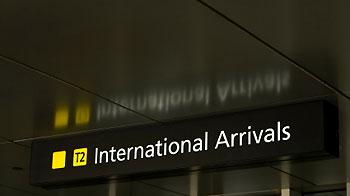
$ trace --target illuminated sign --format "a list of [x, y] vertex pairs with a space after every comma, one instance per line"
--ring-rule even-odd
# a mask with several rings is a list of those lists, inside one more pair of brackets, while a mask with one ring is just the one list
[[193, 170], [201, 170], [228, 167], [229, 168], [276, 161], [336, 156], [338, 152], [337, 123], [337, 109], [332, 105], [323, 101], [314, 101], [314, 102], [290, 105], [214, 116], [167, 123], [98, 131], [93, 133], [34, 141], [32, 145], [31, 172], [31, 184], [45, 186], [72, 185], [95, 180], [99, 182], [108, 179], [125, 179], [156, 175], [173, 175], [179, 173], [183, 173]]

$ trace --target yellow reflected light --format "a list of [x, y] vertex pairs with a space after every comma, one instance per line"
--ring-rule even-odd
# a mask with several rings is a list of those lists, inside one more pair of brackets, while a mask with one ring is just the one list
[[78, 103], [76, 108], [75, 115], [75, 124], [78, 125], [85, 125], [89, 123], [90, 119], [90, 104], [88, 103]]
[[58, 106], [56, 109], [55, 115], [55, 119], [54, 124], [55, 129], [62, 129], [66, 127], [67, 127], [68, 123], [69, 115], [69, 111], [67, 106]]

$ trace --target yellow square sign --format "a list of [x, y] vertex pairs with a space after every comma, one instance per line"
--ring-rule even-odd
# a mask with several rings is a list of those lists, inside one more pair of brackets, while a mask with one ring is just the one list
[[80, 149], [75, 149], [73, 155], [73, 167], [81, 166], [85, 166], [87, 163], [87, 148], [78, 148]]
[[65, 168], [66, 151], [56, 151], [58, 152], [53, 152], [52, 159], [52, 169], [58, 169]]

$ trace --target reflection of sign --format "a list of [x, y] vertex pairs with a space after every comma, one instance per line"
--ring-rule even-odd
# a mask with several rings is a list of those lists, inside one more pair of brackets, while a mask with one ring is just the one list
[[90, 119], [90, 105], [85, 103], [81, 103], [76, 106], [75, 123], [77, 125], [85, 125], [89, 123]]
[[68, 115], [72, 113], [72, 108], [67, 107], [70, 105], [66, 104], [60, 104], [55, 108], [54, 125], [55, 130], [59, 130], [61, 131], [67, 129], [68, 125], [71, 124], [71, 120], [74, 120], [74, 125], [78, 126], [82, 126], [87, 125], [90, 121], [90, 108], [91, 106], [89, 102], [85, 101], [85, 102], [81, 101], [76, 104], [75, 109], [75, 116], [70, 116], [75, 118], [73, 119], [69, 119], [70, 115]]
[[[177, 172], [185, 172], [195, 168], [216, 168], [232, 166], [245, 166], [249, 164], [253, 164], [284, 160], [327, 157], [331, 155], [337, 155], [338, 149], [337, 126], [337, 112], [334, 106], [322, 101], [316, 101], [310, 103], [298, 104], [259, 110], [174, 122], [160, 125], [155, 124], [146, 126], [133, 127], [116, 130], [99, 131], [83, 135], [36, 141], [32, 142], [31, 177], [31, 182], [35, 185], [47, 186], [74, 183], [81, 183], [85, 181], [98, 179], [99, 183], [108, 178], [125, 178], [142, 176], [146, 174], [155, 173], [164, 175]], [[57, 158], [65, 157], [66, 164], [59, 161], [51, 169], [50, 156], [62, 150], [73, 156], [57, 156]], [[76, 145], [85, 147], [76, 149]]]
[[64, 105], [61, 105], [57, 107], [55, 113], [54, 125], [55, 129], [61, 129], [66, 128], [68, 124], [69, 114], [68, 106]]
[[[213, 103], [217, 103], [224, 104], [233, 100], [241, 99], [248, 100], [252, 99], [257, 95], [261, 96], [265, 94], [276, 95], [286, 91], [290, 84], [291, 77], [289, 70], [284, 71], [260, 73], [255, 75], [241, 76], [237, 76], [230, 79], [224, 79], [218, 80], [215, 84], [209, 83], [203, 83], [195, 85], [178, 86], [173, 88], [169, 87], [162, 89], [153, 90], [117, 96], [116, 95], [115, 102], [142, 113], [152, 113], [154, 112], [158, 114], [179, 110], [186, 109], [189, 107], [197, 106], [202, 108], [207, 107]], [[104, 103], [98, 103], [96, 110], [96, 118], [97, 122], [107, 119], [115, 119], [121, 116], [127, 115], [129, 111], [119, 107], [115, 107]]]

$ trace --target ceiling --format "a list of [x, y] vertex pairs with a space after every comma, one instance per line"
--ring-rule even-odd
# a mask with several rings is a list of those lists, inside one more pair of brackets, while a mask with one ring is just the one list
[[[350, 175], [346, 173], [349, 156], [347, 152], [350, 124], [347, 120], [350, 115], [350, 73], [349, 58], [350, 26], [347, 21], [349, 2], [324, 0], [316, 2], [295, 1], [207, 0], [203, 1], [187, 0], [155, 0], [145, 1], [125, 0], [75, 1], [71, 2], [35, 0], [28, 2], [17, 0], [1, 0], [0, 5], [0, 100], [1, 106], [0, 155], [7, 158], [0, 162], [1, 173], [0, 192], [6, 195], [112, 195], [117, 191], [120, 195], [178, 195], [188, 195], [197, 188], [200, 195], [240, 194], [257, 193], [276, 194], [281, 187], [292, 187], [302, 190], [310, 190], [320, 187], [342, 188]], [[233, 171], [205, 173], [124, 183], [117, 183], [53, 190], [46, 190], [29, 185], [28, 178], [29, 174], [30, 142], [39, 138], [73, 134], [139, 124], [160, 123], [175, 120], [302, 101], [317, 98], [324, 98], [338, 104], [340, 112], [340, 123], [342, 143], [341, 156], [337, 159], [299, 163], [286, 163]]]

